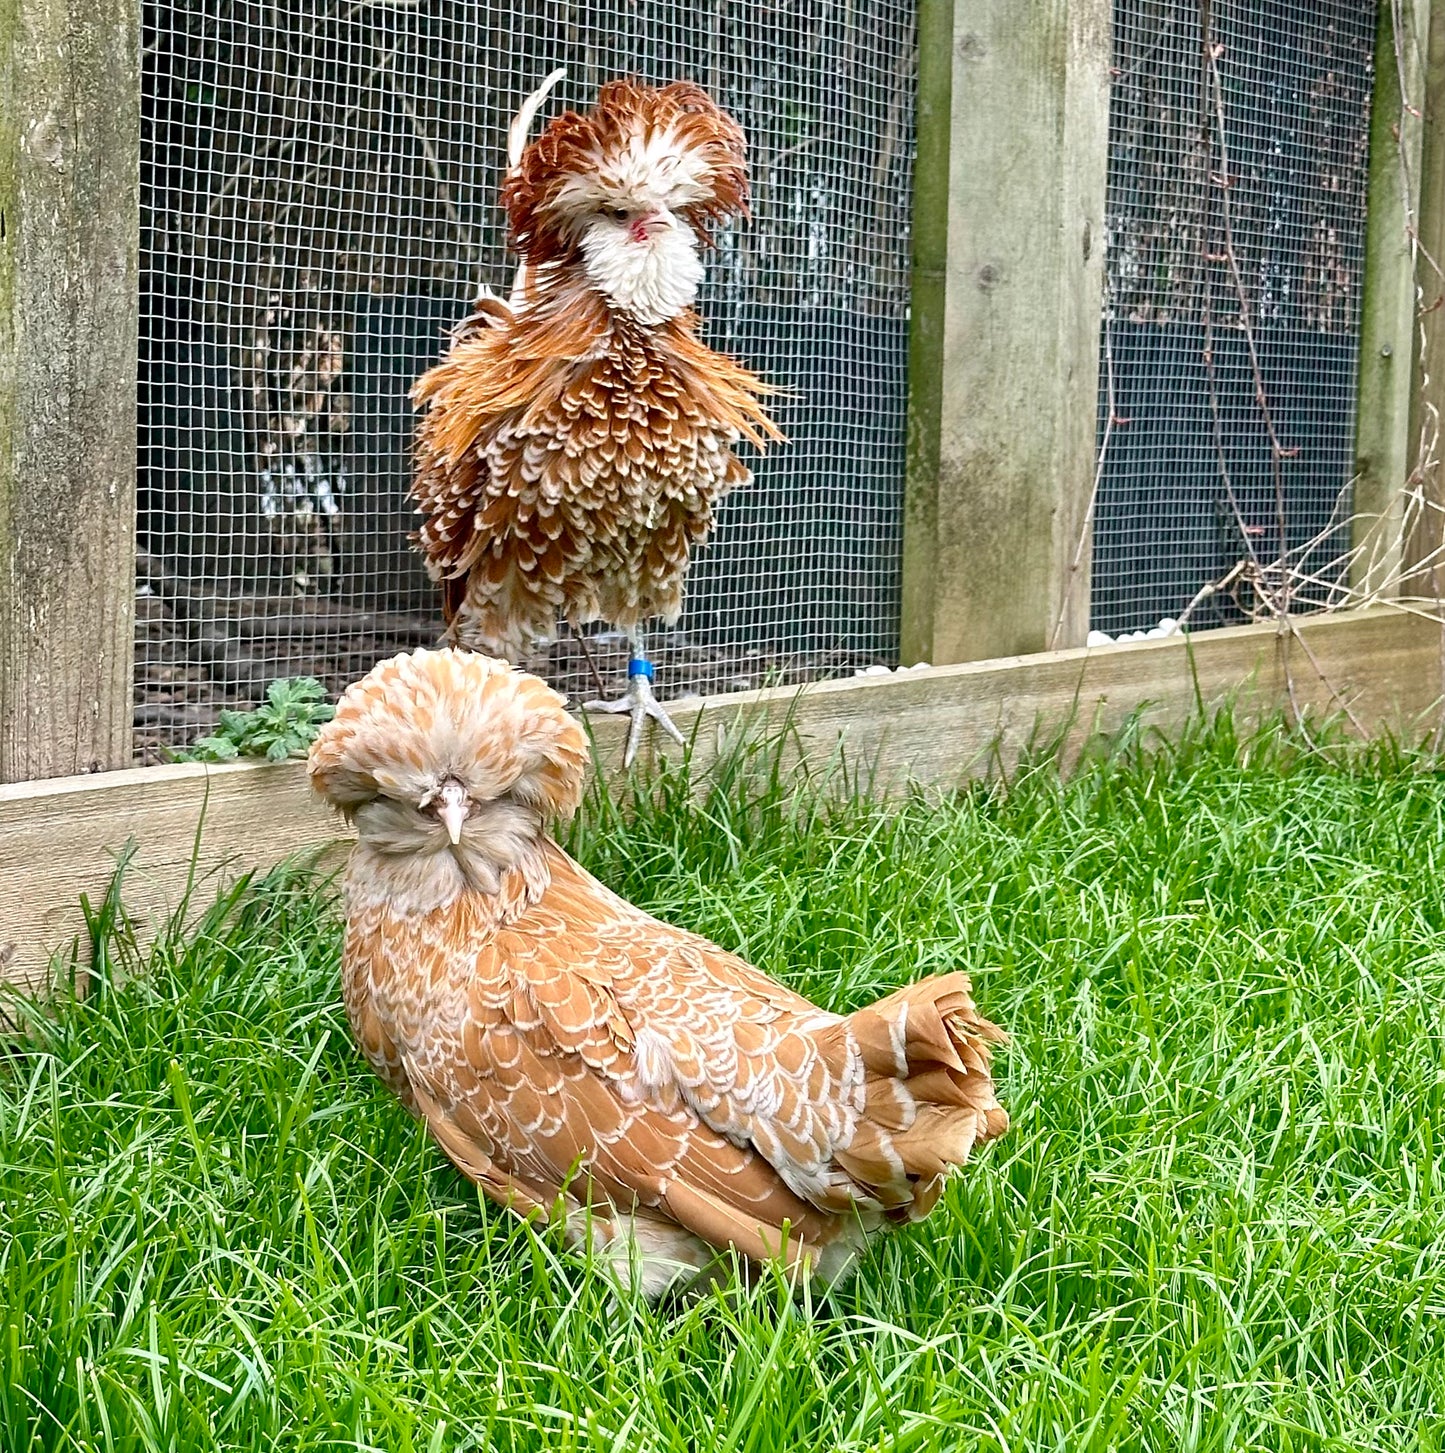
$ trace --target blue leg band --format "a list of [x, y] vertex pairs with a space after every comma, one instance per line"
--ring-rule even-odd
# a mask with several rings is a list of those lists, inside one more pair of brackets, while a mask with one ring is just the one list
[[629, 678], [638, 677], [644, 677], [650, 681], [654, 680], [654, 668], [652, 663], [644, 658], [637, 656], [630, 656], [627, 669]]

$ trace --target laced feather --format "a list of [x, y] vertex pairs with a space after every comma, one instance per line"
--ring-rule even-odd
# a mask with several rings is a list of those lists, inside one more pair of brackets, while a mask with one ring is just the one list
[[[645, 193], [705, 241], [709, 223], [747, 210], [745, 143], [741, 129], [698, 87], [686, 82], [655, 89], [625, 80], [604, 85], [592, 113], [559, 115], [520, 155], [503, 185], [513, 240], [527, 271], [513, 306], [485, 298], [461, 327], [447, 356], [418, 380], [411, 395], [420, 409], [413, 494], [423, 521], [416, 538], [442, 594], [450, 641], [514, 660], [553, 630], [559, 615], [577, 626], [599, 618], [628, 631], [650, 618], [677, 619], [692, 552], [709, 537], [719, 501], [751, 477], [732, 449], [782, 438], [761, 403], [774, 390], [741, 365], [703, 344], [690, 306], [658, 323], [642, 321], [610, 303], [587, 272], [580, 230], [602, 198]], [[683, 296], [660, 286], [656, 298]]]
[[[364, 811], [349, 872], [343, 987], [349, 1021], [367, 1061], [426, 1124], [445, 1153], [498, 1204], [543, 1220], [559, 1211], [574, 1241], [593, 1244], [623, 1276], [637, 1271], [649, 1295], [705, 1266], [716, 1246], [834, 1279], [845, 1272], [869, 1232], [927, 1215], [949, 1174], [1009, 1124], [991, 1078], [990, 1051], [1005, 1035], [977, 1012], [966, 975], [952, 972], [914, 984], [848, 1016], [828, 1013], [715, 944], [649, 916], [596, 881], [545, 834], [542, 819], [575, 806], [586, 761], [586, 740], [541, 681], [470, 653], [436, 651], [386, 661], [350, 690], [311, 751], [313, 781], [335, 803], [356, 813], [358, 791], [462, 770], [477, 791], [494, 794], [454, 847], [416, 837], [413, 851], [387, 821], [388, 852], [374, 852]], [[424, 893], [437, 855], [464, 863], [474, 860], [442, 896]], [[522, 789], [537, 811], [492, 816]]]

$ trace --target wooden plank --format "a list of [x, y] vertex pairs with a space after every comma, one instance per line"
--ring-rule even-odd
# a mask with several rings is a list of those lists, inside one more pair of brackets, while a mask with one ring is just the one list
[[133, 842], [137, 852], [125, 880], [124, 902], [143, 927], [153, 926], [181, 907], [193, 885], [197, 904], [213, 901], [218, 887], [241, 873], [294, 853], [321, 849], [340, 840], [337, 821], [308, 791], [302, 763], [271, 765], [251, 762], [208, 767], [192, 764], [142, 768], [0, 786], [0, 878], [7, 886], [7, 901], [0, 908], [0, 973], [29, 988], [44, 980], [48, 954], [85, 941], [81, 894], [98, 907], [120, 856]]
[[1415, 264], [1416, 300], [1415, 345], [1410, 392], [1409, 444], [1411, 448], [1409, 486], [1419, 495], [1406, 522], [1406, 562], [1408, 573], [1400, 594], [1439, 603], [1445, 596], [1445, 483], [1442, 477], [1441, 452], [1445, 444], [1445, 124], [1445, 0], [1429, 0], [1429, 31], [1425, 56], [1418, 235]]
[[[1014, 0], [971, 0], [954, 6], [948, 75], [943, 77], [941, 5], [922, 12], [920, 221], [912, 370], [911, 457], [904, 544], [904, 658], [943, 664], [1082, 643], [1088, 617], [1088, 508], [1094, 476], [1111, 31], [1110, 0], [1052, 0], [1022, 9]], [[941, 144], [934, 128], [946, 94], [948, 118], [948, 220], [941, 235], [936, 194]]]
[[0, 122], [0, 781], [23, 780], [118, 766], [131, 760], [131, 684], [133, 649], [139, 113], [138, 0], [0, 0], [0, 69], [5, 97]]
[[1358, 388], [1352, 586], [1365, 598], [1398, 596], [1404, 559], [1403, 533], [1406, 483], [1411, 470], [1412, 444], [1410, 434], [1416, 306], [1414, 233], [1421, 193], [1425, 53], [1430, 25], [1430, 0], [1380, 0], [1370, 134], [1365, 266]]
[[[723, 742], [791, 726], [792, 750], [817, 767], [842, 758], [870, 775], [876, 791], [887, 792], [914, 781], [946, 787], [1012, 765], [1034, 734], [1065, 733], [1065, 751], [1074, 752], [1094, 729], [1112, 730], [1140, 706], [1160, 728], [1176, 727], [1198, 709], [1237, 692], [1242, 716], [1281, 709], [1293, 698], [1301, 709], [1352, 713], [1363, 730], [1389, 729], [1418, 740], [1434, 723], [1441, 690], [1441, 625], [1401, 610], [1381, 608], [1300, 621], [1301, 645], [1262, 625], [1090, 650], [1084, 649], [829, 682], [806, 688], [739, 694], [671, 708], [683, 731], [695, 730], [694, 767], [703, 773]], [[33, 987], [44, 981], [48, 955], [84, 934], [79, 895], [102, 900], [119, 852], [133, 838], [137, 848], [124, 899], [141, 923], [163, 918], [181, 902], [195, 873], [197, 903], [213, 898], [216, 885], [239, 871], [267, 866], [290, 853], [330, 848], [344, 840], [340, 824], [312, 799], [302, 765], [171, 766], [0, 787], [0, 955], [11, 978]], [[598, 759], [610, 775], [617, 771], [626, 723], [610, 716], [593, 722]]]

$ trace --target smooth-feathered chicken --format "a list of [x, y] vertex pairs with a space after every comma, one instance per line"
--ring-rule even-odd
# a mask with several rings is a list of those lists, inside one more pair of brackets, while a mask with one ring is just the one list
[[648, 715], [683, 740], [654, 698], [641, 629], [648, 619], [678, 620], [691, 551], [711, 532], [717, 502], [751, 476], [732, 451], [737, 441], [780, 437], [759, 401], [769, 390], [760, 379], [700, 341], [694, 304], [710, 223], [747, 212], [748, 188], [743, 131], [697, 85], [680, 82], [657, 89], [616, 80], [603, 87], [593, 112], [561, 114], [524, 150], [520, 144], [540, 96], [533, 96], [512, 127], [513, 166], [502, 185], [512, 244], [524, 264], [509, 303], [486, 295], [459, 328], [447, 357], [417, 381], [411, 397], [425, 412], [419, 423], [413, 496], [425, 520], [417, 536], [432, 575], [442, 584], [449, 642], [515, 661], [554, 632], [559, 616], [575, 627], [601, 619], [625, 631], [631, 646], [628, 694], [618, 703], [591, 702], [588, 708], [632, 713], [626, 760], [633, 760]]
[[312, 785], [353, 822], [359, 837], [347, 871], [344, 1000], [359, 1046], [376, 1072], [425, 1123], [445, 1154], [496, 1203], [543, 1221], [560, 1212], [572, 1242], [586, 1244], [650, 1296], [710, 1265], [719, 1247], [836, 1279], [875, 1228], [922, 1218], [935, 1205], [949, 1170], [1008, 1127], [990, 1074], [990, 1046], [1005, 1036], [977, 1013], [963, 972], [929, 978], [848, 1016], [827, 1012], [705, 939], [658, 921], [608, 890], [557, 847], [544, 824], [577, 808], [589, 754], [585, 734], [544, 682], [485, 655], [445, 648], [391, 657], [349, 688], [309, 754]]

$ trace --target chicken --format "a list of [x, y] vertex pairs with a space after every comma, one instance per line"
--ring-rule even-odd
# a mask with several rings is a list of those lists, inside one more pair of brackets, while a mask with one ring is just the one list
[[1008, 1127], [990, 1072], [990, 1047], [1005, 1035], [977, 1013], [962, 971], [926, 979], [847, 1016], [825, 1011], [704, 938], [660, 922], [606, 889], [548, 836], [546, 822], [572, 814], [582, 797], [589, 744], [560, 697], [539, 679], [482, 654], [445, 647], [386, 659], [346, 691], [309, 752], [312, 786], [353, 823], [359, 835], [345, 877], [344, 1001], [360, 1049], [377, 1074], [425, 1124], [445, 1154], [497, 1204], [543, 1222], [560, 1215], [567, 1235], [654, 1299], [681, 1276], [697, 1276], [728, 1246], [755, 1264], [779, 1257], [790, 1273], [840, 1277], [874, 1229], [923, 1218], [936, 1203], [949, 1170]]
[[525, 149], [521, 139], [553, 75], [525, 106], [510, 130], [513, 163], [502, 188], [512, 243], [523, 263], [509, 302], [484, 294], [456, 331], [446, 358], [416, 381], [411, 396], [420, 409], [413, 497], [424, 520], [416, 536], [432, 577], [441, 583], [448, 642], [516, 661], [563, 618], [574, 628], [601, 619], [627, 633], [629, 690], [622, 700], [587, 705], [632, 714], [624, 762], [632, 762], [649, 716], [681, 743], [682, 737], [654, 697], [642, 631], [648, 619], [678, 620], [691, 552], [709, 535], [718, 501], [751, 478], [732, 445], [781, 438], [759, 400], [772, 390], [745, 368], [701, 343], [694, 309], [710, 223], [747, 212], [744, 133], [698, 86], [684, 81], [655, 89], [622, 79], [605, 85], [591, 114], [561, 114]]

